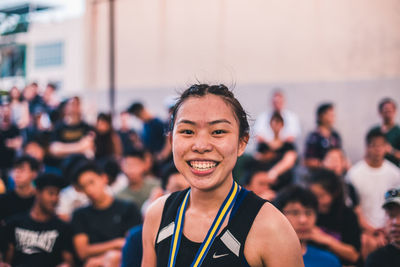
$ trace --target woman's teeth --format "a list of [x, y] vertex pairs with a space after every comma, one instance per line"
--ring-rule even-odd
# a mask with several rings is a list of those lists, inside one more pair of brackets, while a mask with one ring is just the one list
[[190, 161], [190, 166], [195, 169], [198, 170], [202, 171], [207, 170], [214, 168], [217, 164], [216, 162], [210, 161]]

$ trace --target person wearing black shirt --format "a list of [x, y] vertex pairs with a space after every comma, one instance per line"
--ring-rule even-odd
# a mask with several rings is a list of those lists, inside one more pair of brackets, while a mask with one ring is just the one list
[[339, 133], [335, 131], [333, 127], [335, 122], [335, 114], [334, 107], [332, 103], [324, 103], [319, 106], [317, 110], [317, 129], [309, 134], [306, 140], [305, 151], [304, 155], [305, 159], [304, 162], [305, 166], [309, 168], [316, 167], [320, 167], [324, 156], [328, 149], [333, 148], [342, 148], [342, 141]]
[[56, 157], [63, 158], [68, 155], [81, 153], [93, 158], [94, 154], [94, 135], [92, 131], [92, 127], [90, 126], [82, 120], [81, 113], [80, 101], [78, 97], [74, 97], [67, 102], [64, 108], [64, 119], [56, 125], [53, 134], [52, 141], [49, 148], [51, 154]]
[[34, 204], [30, 212], [16, 215], [8, 219], [4, 227], [5, 240], [8, 242], [8, 250], [6, 254], [6, 261], [13, 266], [36, 267], [36, 266], [51, 267], [64, 263], [71, 265], [73, 264], [71, 234], [69, 226], [56, 217], [55, 210], [58, 201], [60, 189], [65, 186], [65, 182], [58, 176], [51, 174], [42, 174], [36, 180], [36, 196]]
[[355, 212], [350, 208], [345, 205], [343, 194], [343, 185], [341, 180], [332, 171], [325, 169], [314, 169], [309, 178], [309, 188], [314, 193], [318, 200], [318, 216], [316, 224], [317, 226], [313, 232], [311, 240], [316, 243], [326, 248], [339, 257], [343, 265], [354, 265], [360, 263], [361, 259], [360, 255], [361, 243], [361, 230]]
[[0, 222], [6, 218], [15, 214], [28, 211], [32, 206], [34, 202], [35, 190], [34, 186], [31, 184], [38, 174], [39, 168], [39, 162], [33, 158], [29, 156], [22, 156], [15, 161], [13, 171], [13, 179], [15, 183], [15, 189], [4, 194], [0, 195]]
[[17, 126], [14, 124], [12, 122], [10, 105], [2, 103], [0, 106], [0, 176], [3, 180], [4, 183], [7, 187], [7, 182], [8, 172], [12, 165], [16, 155], [16, 151], [21, 148], [22, 144], [22, 137], [20, 136], [20, 132]]
[[141, 223], [141, 216], [139, 211], [134, 204], [114, 199], [106, 190], [107, 178], [97, 166], [94, 162], [87, 161], [82, 163], [76, 167], [72, 176], [72, 180], [76, 187], [87, 195], [92, 204], [88, 206], [75, 211], [72, 218], [73, 236], [73, 242], [79, 259], [87, 265], [94, 264], [104, 264], [100, 266], [120, 266], [121, 250], [125, 242], [124, 238], [130, 228]]
[[297, 154], [295, 146], [293, 143], [282, 139], [280, 133], [284, 126], [283, 116], [277, 112], [272, 114], [270, 121], [270, 126], [274, 134], [274, 138], [268, 141], [259, 136], [258, 139], [257, 153], [255, 157], [257, 166], [250, 166], [250, 169], [260, 168], [262, 166], [267, 172], [268, 181], [271, 187], [274, 191], [278, 191], [283, 188], [292, 183], [293, 177], [292, 171], [295, 165], [297, 158]]
[[385, 202], [383, 206], [386, 214], [386, 224], [385, 229], [388, 239], [389, 243], [385, 246], [380, 248], [373, 252], [367, 257], [365, 267], [385, 267], [400, 266], [400, 188], [392, 189], [386, 192], [385, 197]]
[[164, 131], [164, 123], [158, 118], [153, 116], [148, 109], [145, 108], [141, 102], [135, 102], [129, 107], [128, 112], [130, 113], [143, 122], [143, 131], [141, 137], [143, 143], [146, 149], [150, 151], [152, 154], [156, 154], [160, 152], [163, 148], [166, 142], [166, 137]]

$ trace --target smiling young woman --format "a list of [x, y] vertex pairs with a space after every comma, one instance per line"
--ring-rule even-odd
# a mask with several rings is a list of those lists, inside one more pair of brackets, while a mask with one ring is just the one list
[[238, 157], [243, 154], [249, 137], [249, 127], [245, 111], [229, 89], [223, 85], [211, 85], [201, 84], [192, 86], [182, 93], [173, 110], [171, 121], [171, 139], [174, 162], [177, 168], [190, 184], [190, 189], [175, 193], [157, 200], [150, 208], [146, 216], [143, 231], [143, 257], [142, 266], [185, 266], [271, 266], [303, 266], [300, 244], [294, 231], [284, 216], [271, 205], [238, 185], [233, 179], [232, 172]]

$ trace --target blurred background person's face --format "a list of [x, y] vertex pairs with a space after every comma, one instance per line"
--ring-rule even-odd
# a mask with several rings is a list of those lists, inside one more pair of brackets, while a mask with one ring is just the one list
[[320, 116], [321, 125], [326, 126], [324, 127], [332, 128], [335, 122], [335, 112], [333, 108], [331, 108], [327, 110], [322, 114]]
[[276, 93], [273, 95], [272, 102], [273, 108], [274, 110], [279, 112], [283, 110], [285, 102], [284, 96], [280, 93]]
[[301, 203], [297, 202], [290, 202], [284, 207], [283, 212], [291, 224], [297, 234], [300, 241], [307, 241], [316, 222], [316, 216], [315, 212], [312, 208], [304, 207]]
[[102, 134], [109, 132], [111, 130], [111, 126], [109, 122], [105, 120], [101, 119], [100, 119], [97, 121], [96, 128], [99, 133], [104, 133]]
[[122, 170], [124, 173], [128, 178], [130, 182], [135, 183], [141, 182], [146, 171], [146, 164], [145, 160], [142, 159], [137, 157], [125, 157], [122, 162], [122, 167], [121, 165]]
[[55, 212], [59, 199], [59, 195], [60, 189], [56, 187], [52, 186], [46, 186], [36, 194], [36, 197], [39, 205], [42, 211], [49, 215], [51, 215], [55, 214]]
[[169, 176], [168, 182], [166, 186], [166, 192], [170, 193], [183, 190], [189, 187], [190, 186], [188, 182], [186, 180], [183, 175], [179, 173], [176, 173]]
[[273, 132], [273, 133], [277, 135], [280, 132], [284, 125], [283, 125], [282, 121], [281, 121], [277, 119], [272, 119], [270, 123], [271, 128]]
[[18, 88], [14, 86], [14, 88], [13, 86], [10, 90], [10, 94], [9, 92], [11, 100], [19, 100], [19, 99], [21, 95], [21, 93]]
[[382, 137], [376, 137], [371, 140], [370, 144], [367, 145], [367, 157], [375, 161], [379, 161], [383, 160], [386, 153], [386, 144], [387, 146], [386, 140]]
[[381, 109], [380, 114], [385, 124], [393, 123], [395, 120], [396, 113], [396, 109], [394, 104], [390, 102], [389, 102], [385, 104], [384, 104]]
[[345, 160], [343, 155], [340, 149], [332, 149], [326, 154], [322, 163], [324, 167], [334, 172], [338, 177], [342, 176], [345, 170]]
[[325, 214], [329, 212], [333, 201], [333, 199], [332, 195], [328, 192], [319, 184], [312, 184], [310, 187], [310, 189], [316, 197], [318, 201], [318, 209], [320, 213]]
[[17, 166], [13, 169], [13, 179], [17, 187], [29, 185], [33, 180], [36, 177], [37, 173], [31, 169], [29, 164], [25, 162]]
[[395, 245], [400, 248], [400, 205], [396, 204], [392, 204], [385, 209], [386, 213], [386, 227], [385, 229], [390, 243]]
[[73, 98], [69, 100], [65, 106], [64, 111], [65, 116], [74, 117], [76, 117], [80, 116], [81, 109], [80, 106], [80, 102], [78, 99], [74, 98]]

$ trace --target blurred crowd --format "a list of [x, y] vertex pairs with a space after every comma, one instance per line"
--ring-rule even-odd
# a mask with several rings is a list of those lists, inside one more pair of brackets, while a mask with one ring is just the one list
[[[148, 206], [161, 195], [185, 189], [190, 186], [174, 166], [168, 133], [169, 123], [155, 116], [143, 103], [135, 102], [119, 114], [119, 127], [115, 129], [112, 115], [99, 112], [95, 125], [88, 124], [82, 114], [80, 97], [73, 97], [60, 101], [57, 97], [56, 86], [49, 83], [43, 91], [35, 82], [21, 90], [16, 87], [10, 89], [8, 95], [2, 95], [0, 109], [0, 265], [7, 263], [14, 266], [141, 266], [141, 226]], [[321, 103], [317, 109], [315, 130], [307, 134], [303, 155], [297, 149], [301, 128], [298, 116], [286, 108], [284, 92], [275, 90], [266, 106], [265, 111], [257, 117], [254, 127], [255, 149], [239, 158], [234, 171], [234, 177], [240, 185], [273, 203], [289, 220], [303, 245], [305, 266], [390, 266], [400, 266], [400, 127], [396, 123], [397, 104], [393, 99], [383, 98], [377, 108], [382, 121], [359, 138], [365, 139], [364, 157], [354, 164], [346, 157], [339, 129], [335, 129], [335, 103]], [[129, 123], [132, 115], [143, 124], [140, 132], [134, 130]]]

